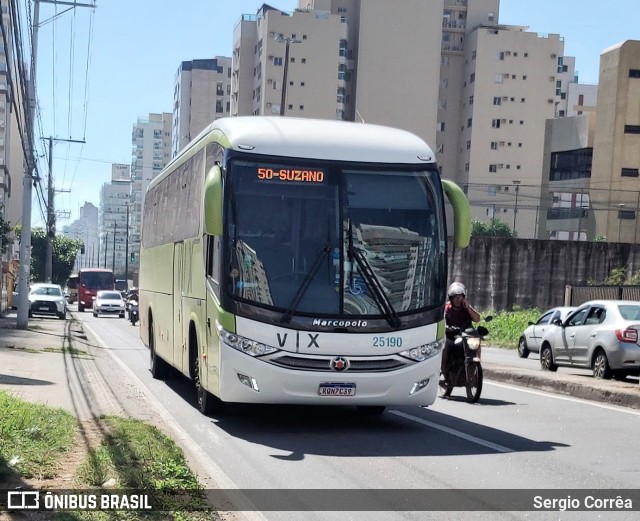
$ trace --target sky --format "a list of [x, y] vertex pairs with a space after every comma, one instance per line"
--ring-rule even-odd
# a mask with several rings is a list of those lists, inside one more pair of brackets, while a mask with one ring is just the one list
[[[40, 27], [38, 31], [36, 84], [39, 112], [37, 129], [38, 146], [40, 174], [46, 176], [49, 150], [42, 146], [49, 136], [56, 138], [52, 155], [56, 194], [55, 207], [59, 213], [58, 230], [79, 217], [79, 208], [87, 201], [99, 206], [100, 187], [110, 180], [112, 163], [130, 164], [132, 151], [131, 132], [138, 119], [147, 119], [149, 113], [172, 112], [174, 80], [181, 61], [232, 55], [233, 27], [243, 14], [255, 14], [263, 2], [256, 0], [97, 0], [97, 8], [57, 6], [46, 2], [40, 4]], [[602, 0], [501, 0], [499, 18], [501, 24], [528, 26], [530, 31], [547, 34], [556, 33], [564, 37], [565, 55], [576, 57], [576, 68], [581, 83], [597, 83], [600, 52], [626, 39], [640, 40], [640, 2], [636, 0], [608, 0], [604, 9]], [[298, 0], [271, 0], [268, 5], [290, 12], [298, 6]], [[34, 192], [32, 226], [42, 226], [44, 222], [41, 209]], [[70, 143], [62, 140], [86, 141], [84, 143]], [[94, 0], [78, 0], [89, 5]]]

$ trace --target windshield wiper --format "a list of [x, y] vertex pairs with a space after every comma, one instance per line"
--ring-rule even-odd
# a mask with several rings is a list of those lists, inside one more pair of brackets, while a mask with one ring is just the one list
[[[398, 328], [400, 325], [400, 320], [392, 304], [362, 251], [357, 249], [353, 245], [353, 235], [351, 218], [348, 221], [348, 253], [349, 261], [352, 263], [354, 259], [357, 265], [373, 295], [375, 301], [380, 310], [383, 311], [384, 315], [391, 327]], [[353, 277], [353, 269], [351, 264], [350, 277], [350, 284], [352, 283]]]
[[310, 284], [320, 268], [323, 260], [327, 256], [331, 250], [331, 244], [327, 244], [320, 250], [319, 250], [313, 265], [301, 283], [293, 298], [292, 302], [280, 321], [282, 323], [289, 323], [300, 301], [304, 295]]

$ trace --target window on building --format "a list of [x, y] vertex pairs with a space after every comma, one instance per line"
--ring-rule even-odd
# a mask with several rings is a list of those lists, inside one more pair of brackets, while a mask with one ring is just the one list
[[491, 150], [498, 150], [498, 142], [494, 141], [492, 141], [490, 145]]
[[475, 80], [475, 73], [471, 73], [469, 81], [469, 83], [473, 83]]
[[494, 82], [497, 83], [503, 83], [504, 74], [496, 74], [494, 78]]
[[629, 72], [629, 78], [640, 78], [640, 69], [630, 69]]
[[472, 118], [469, 118], [467, 121], [467, 128], [471, 128], [472, 126]]
[[618, 219], [623, 220], [635, 220], [635, 211], [631, 210], [619, 210], [618, 213]]
[[637, 168], [622, 168], [621, 171], [621, 176], [624, 177], [639, 177], [639, 169]]
[[492, 128], [500, 128], [500, 119], [492, 119]]
[[281, 57], [274, 57], [273, 60], [273, 65], [276, 66], [282, 66], [283, 64], [283, 58]]
[[570, 151], [554, 152], [551, 155], [549, 178], [550, 181], [558, 181], [587, 178], [591, 178], [592, 160], [592, 156], [593, 152], [592, 148], [584, 148]]
[[640, 125], [625, 125], [624, 128], [624, 133], [631, 134], [640, 134]]
[[500, 97], [494, 97], [493, 100], [493, 105], [497, 105], [495, 106], [501, 105], [502, 98]]

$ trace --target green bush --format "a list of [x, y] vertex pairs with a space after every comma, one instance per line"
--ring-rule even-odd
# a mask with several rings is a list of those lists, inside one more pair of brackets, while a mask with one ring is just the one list
[[519, 338], [524, 330], [529, 324], [529, 322], [534, 322], [541, 316], [541, 311], [536, 308], [531, 309], [495, 312], [489, 311], [482, 316], [493, 315], [493, 320], [486, 325], [490, 332], [485, 343], [491, 345], [508, 348], [517, 348]]

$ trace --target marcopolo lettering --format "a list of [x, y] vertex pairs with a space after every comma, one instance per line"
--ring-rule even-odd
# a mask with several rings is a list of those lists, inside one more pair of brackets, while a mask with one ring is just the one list
[[367, 327], [367, 321], [361, 320], [336, 320], [318, 319], [314, 319], [312, 323], [313, 326], [328, 327]]

